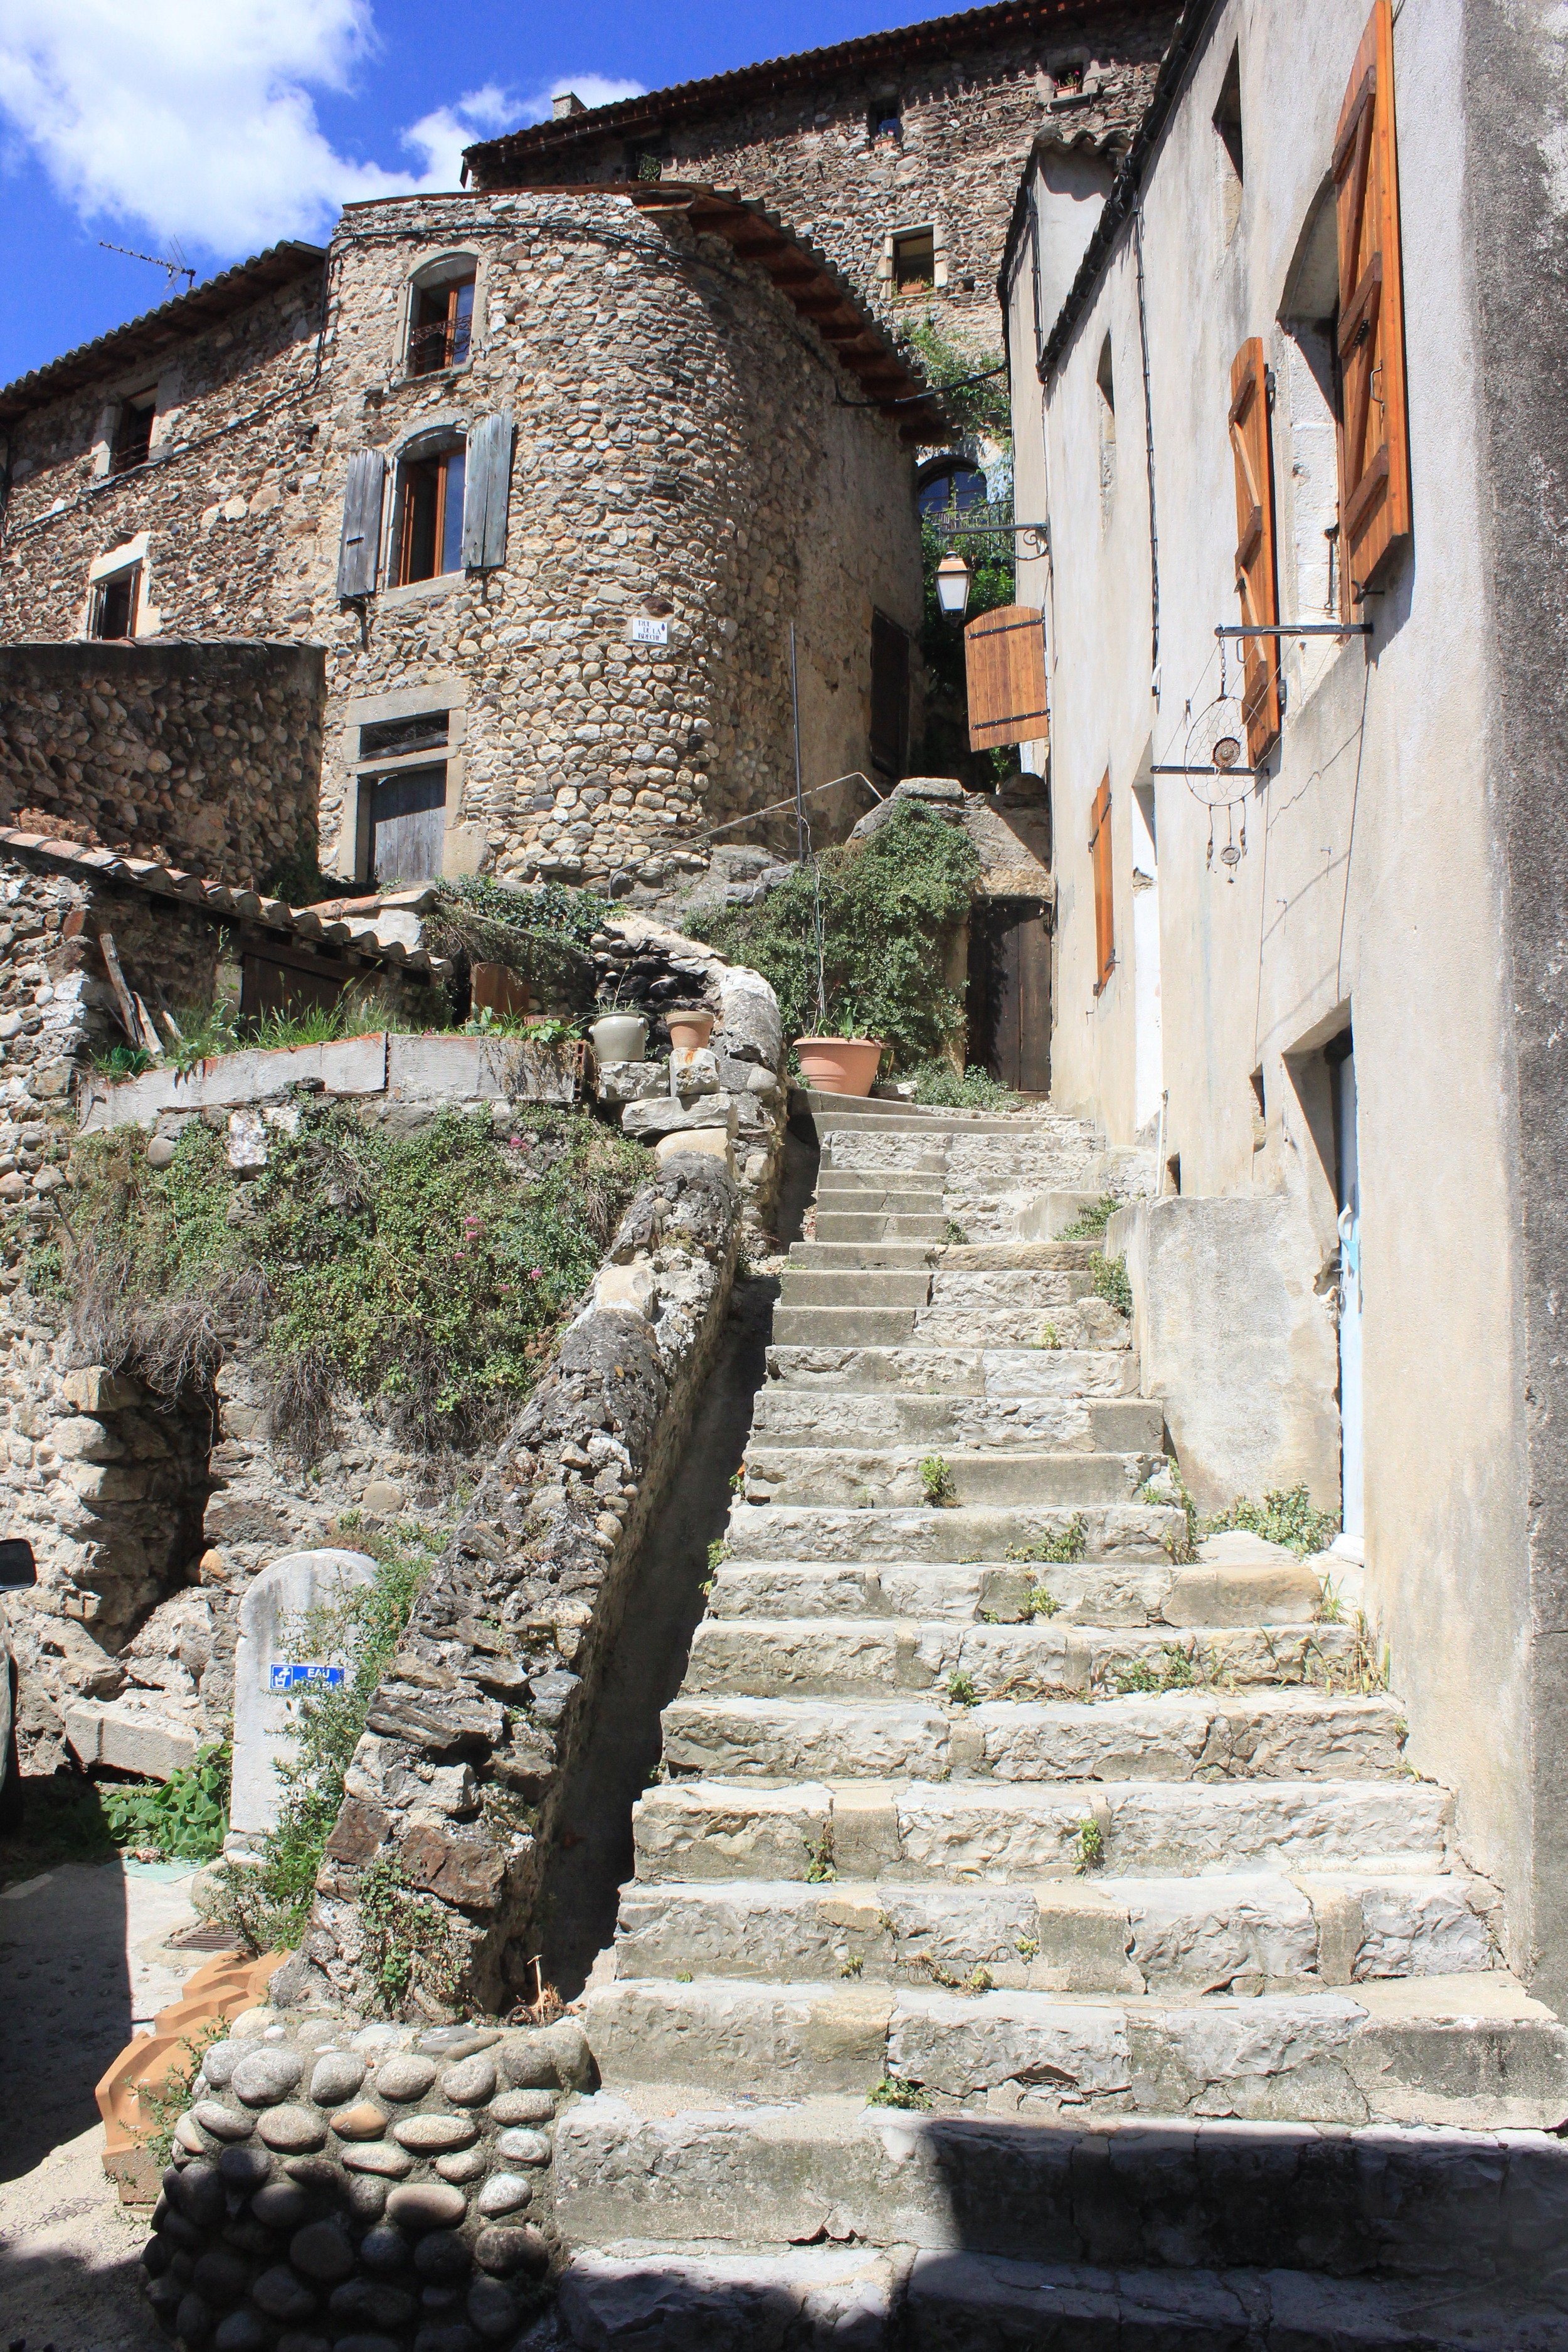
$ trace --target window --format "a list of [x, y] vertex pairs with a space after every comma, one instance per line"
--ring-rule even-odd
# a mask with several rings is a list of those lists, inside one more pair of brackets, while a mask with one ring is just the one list
[[88, 634], [94, 639], [108, 640], [128, 639], [134, 635], [141, 567], [135, 565], [99, 580], [93, 586]]
[[405, 461], [400, 470], [401, 509], [394, 585], [405, 585], [462, 569], [462, 530], [466, 453], [459, 447], [426, 457]]
[[929, 292], [935, 283], [935, 232], [931, 228], [922, 228], [894, 235], [893, 240], [892, 272], [895, 289], [900, 292]]
[[886, 94], [873, 102], [869, 109], [868, 123], [868, 134], [873, 141], [880, 138], [900, 140], [902, 134], [901, 108], [899, 95], [895, 92]]
[[1282, 463], [1278, 488], [1281, 504], [1282, 573], [1294, 575], [1296, 616], [1318, 620], [1340, 613], [1339, 519], [1339, 437], [1343, 415], [1338, 354], [1338, 254], [1334, 192], [1331, 182], [1311, 207], [1289, 277], [1281, 313], [1275, 422], [1280, 432]]
[[409, 368], [411, 374], [421, 375], [466, 364], [469, 357], [475, 285], [474, 272], [415, 288], [409, 342]]
[[413, 716], [363, 724], [359, 730], [359, 756], [364, 761], [395, 757], [447, 746], [449, 739], [450, 712], [446, 709], [418, 713]]
[[869, 743], [872, 764], [880, 772], [901, 777], [907, 745], [909, 694], [909, 635], [897, 623], [879, 612], [873, 612]]
[[148, 462], [156, 406], [155, 390], [127, 397], [121, 405], [111, 443], [109, 471], [114, 475], [125, 473]]
[[1102, 992], [1115, 966], [1112, 883], [1110, 794], [1108, 772], [1096, 795], [1092, 808], [1089, 847], [1092, 862], [1096, 940], [1097, 976], [1094, 992], [1097, 997]]
[[1244, 152], [1238, 48], [1233, 48], [1212, 121], [1216, 138], [1216, 175], [1220, 194], [1223, 233], [1227, 245], [1234, 235], [1239, 217], [1244, 178]]
[[1110, 338], [1108, 331], [1102, 343], [1096, 373], [1100, 448], [1100, 475], [1102, 528], [1108, 522], [1115, 493], [1117, 478], [1117, 446], [1114, 378]]
[[986, 501], [986, 479], [984, 472], [967, 462], [946, 462], [924, 477], [917, 489], [921, 515], [939, 521], [944, 513], [961, 513]]
[[1058, 100], [1081, 96], [1084, 90], [1086, 68], [1084, 60], [1058, 62], [1049, 69], [1054, 85], [1053, 96]]

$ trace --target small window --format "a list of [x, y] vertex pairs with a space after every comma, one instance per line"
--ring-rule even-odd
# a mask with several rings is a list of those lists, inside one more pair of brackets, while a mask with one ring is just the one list
[[126, 398], [121, 404], [116, 424], [110, 450], [110, 473], [117, 475], [131, 471], [148, 462], [156, 404], [154, 390]]
[[935, 284], [934, 231], [929, 227], [895, 235], [893, 241], [893, 281], [897, 291], [908, 293], [930, 292]]
[[1233, 48], [1212, 121], [1216, 137], [1216, 170], [1220, 191], [1223, 231], [1228, 244], [1237, 226], [1244, 182], [1244, 149], [1238, 48]]
[[102, 640], [130, 639], [134, 634], [141, 566], [135, 565], [98, 581], [93, 587], [89, 629], [91, 638]]
[[469, 358], [475, 284], [473, 273], [415, 289], [409, 347], [409, 373], [419, 375], [465, 365]]
[[968, 464], [953, 464], [930, 475], [921, 483], [918, 494], [921, 515], [937, 521], [947, 512], [961, 513], [986, 500], [986, 478], [983, 471]]
[[449, 738], [449, 711], [438, 710], [378, 722], [371, 722], [361, 726], [359, 756], [362, 761], [383, 760], [447, 745]]
[[873, 141], [879, 139], [900, 140], [902, 133], [901, 110], [900, 102], [896, 93], [890, 93], [873, 102], [868, 111], [868, 134]]
[[1108, 331], [1102, 343], [1096, 374], [1100, 439], [1100, 467], [1102, 526], [1108, 521], [1115, 494], [1117, 477], [1117, 446], [1114, 375], [1110, 338]]
[[466, 452], [460, 447], [426, 458], [405, 461], [401, 467], [401, 521], [397, 545], [397, 569], [394, 585], [405, 585], [462, 569], [462, 525]]
[[1054, 98], [1060, 99], [1081, 96], [1084, 90], [1086, 68], [1082, 60], [1071, 62], [1060, 62], [1050, 69], [1054, 86]]

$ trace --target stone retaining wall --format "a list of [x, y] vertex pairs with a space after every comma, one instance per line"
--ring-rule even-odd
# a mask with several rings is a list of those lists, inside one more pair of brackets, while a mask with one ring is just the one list
[[198, 872], [217, 872], [234, 887], [258, 887], [315, 845], [325, 695], [325, 654], [320, 646], [259, 642], [163, 642], [153, 645], [125, 641], [0, 645], [0, 824], [16, 824], [27, 810], [39, 813], [36, 829], [132, 850]]
[[543, 2302], [540, 2288], [557, 2253], [552, 2180], [555, 2116], [594, 2081], [591, 2057], [574, 2020], [535, 2031], [460, 2026], [426, 2032], [365, 2022], [358, 2013], [301, 2021], [260, 2006], [243, 2013], [205, 2053], [175, 2137], [143, 2259], [151, 2303], [165, 2328], [193, 2352], [325, 2352], [330, 2342], [348, 2352], [479, 2352], [485, 2344], [510, 2345]]
[[673, 1158], [629, 1206], [586, 1306], [483, 1481], [424, 1595], [368, 1716], [320, 1877], [310, 1924], [296, 1960], [274, 1982], [274, 1997], [298, 2006], [374, 2007], [361, 1875], [372, 1862], [391, 1865], [425, 1908], [406, 2002], [416, 2015], [506, 2011], [533, 1983], [529, 1927], [563, 1789], [594, 1713], [601, 1672], [619, 1633], [632, 1563], [679, 1467], [690, 1421], [722, 1332], [741, 1235], [739, 1190], [711, 1157]]

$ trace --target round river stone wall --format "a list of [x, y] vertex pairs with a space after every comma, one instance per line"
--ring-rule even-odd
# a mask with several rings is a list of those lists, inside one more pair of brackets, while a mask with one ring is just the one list
[[561, 2104], [593, 2083], [593, 2063], [580, 2029], [570, 2018], [545, 2028], [362, 2026], [354, 2017], [290, 2019], [264, 2007], [246, 2012], [205, 2053], [179, 2122], [143, 2259], [150, 2298], [166, 2331], [191, 2352], [468, 2352], [511, 2345], [542, 2307], [555, 2251], [552, 2188], [552, 2128]]

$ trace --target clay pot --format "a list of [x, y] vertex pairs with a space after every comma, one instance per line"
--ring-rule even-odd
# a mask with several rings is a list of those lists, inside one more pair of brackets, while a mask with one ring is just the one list
[[884, 1048], [882, 1040], [858, 1038], [805, 1037], [796, 1041], [796, 1055], [808, 1087], [826, 1093], [867, 1097], [876, 1077]]
[[614, 1013], [601, 1017], [591, 1025], [588, 1034], [600, 1064], [618, 1062], [642, 1062], [645, 1057], [648, 1024], [645, 1016], [627, 1013]]
[[715, 1024], [715, 1015], [707, 1010], [672, 1009], [665, 1014], [673, 1050], [699, 1050], [706, 1046]]

